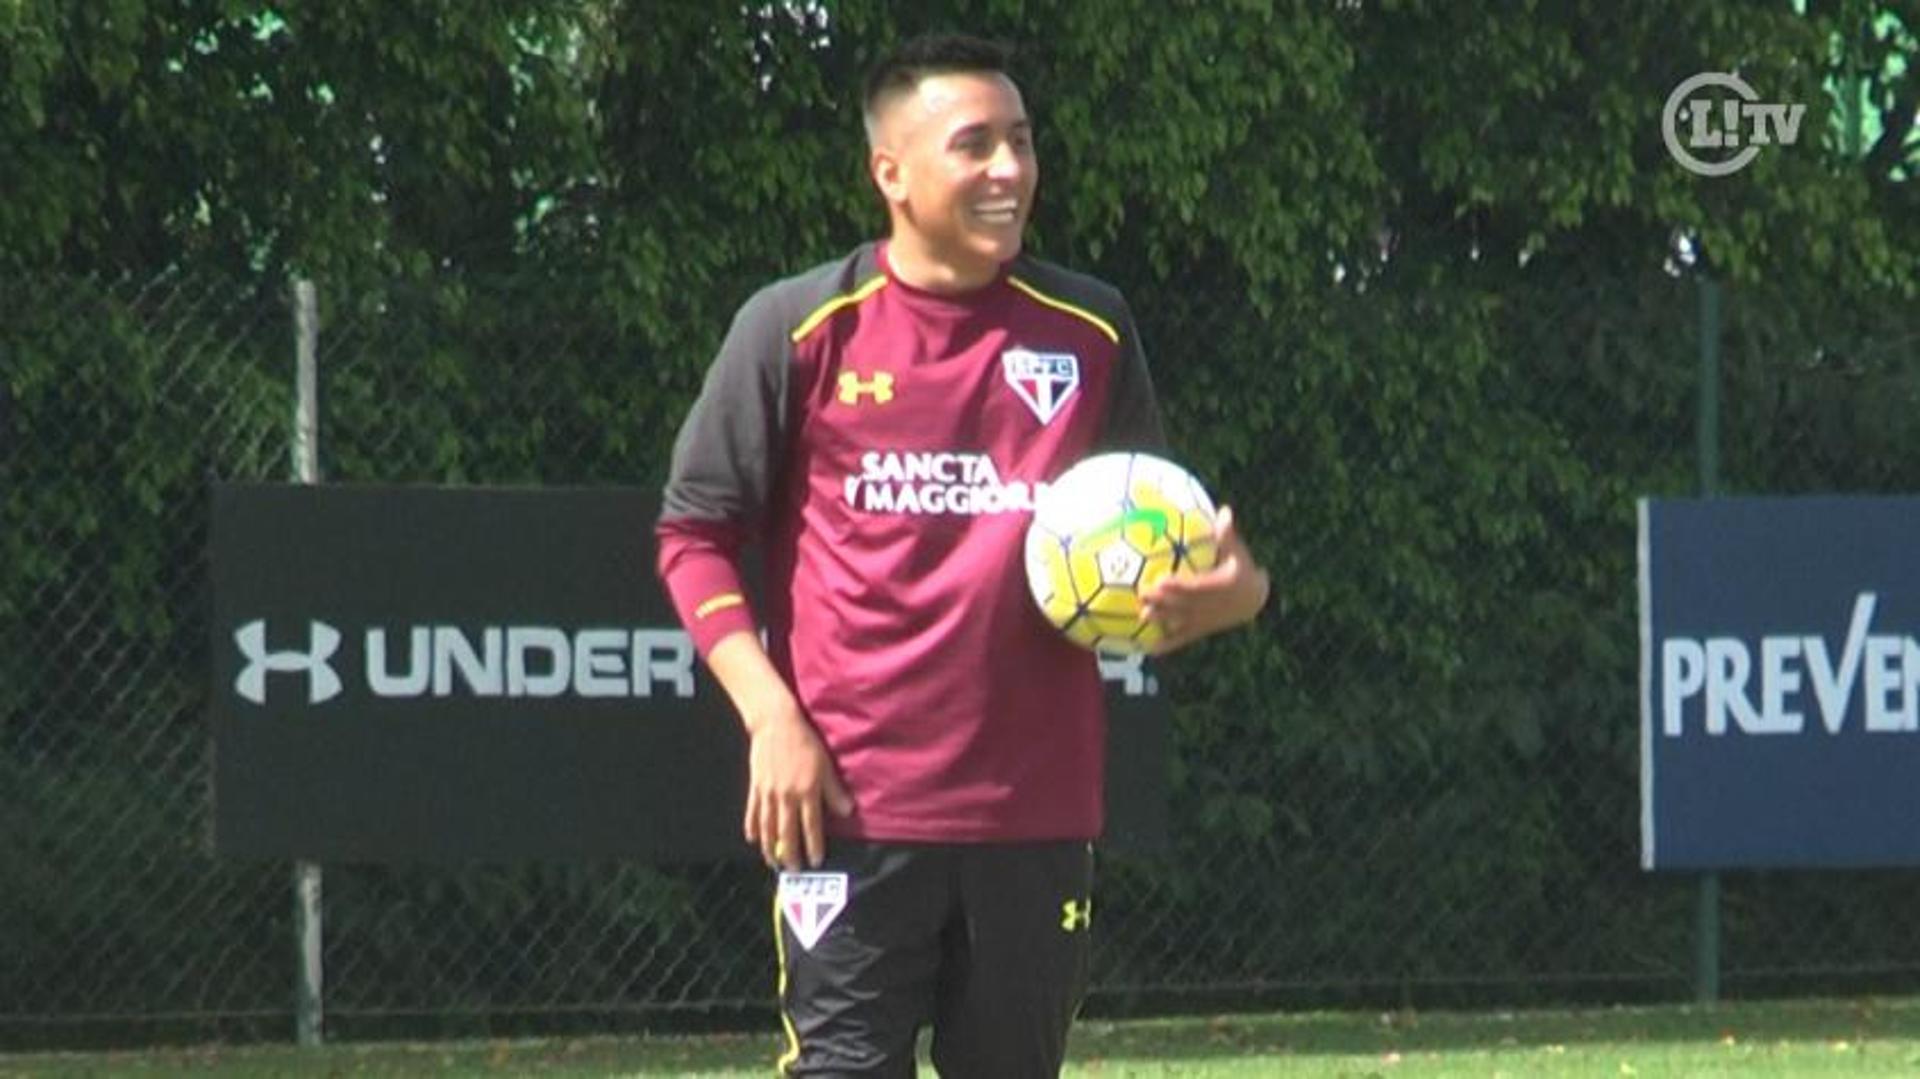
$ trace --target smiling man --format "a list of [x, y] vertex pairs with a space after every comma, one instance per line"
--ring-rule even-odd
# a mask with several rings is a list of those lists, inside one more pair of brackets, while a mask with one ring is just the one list
[[1019, 252], [1040, 175], [1031, 126], [1018, 89], [1001, 70], [919, 68], [910, 64], [880, 71], [869, 92], [866, 110], [871, 174], [893, 217], [892, 242], [888, 248], [891, 269], [908, 283], [937, 292], [967, 292], [990, 284]]
[[[1056, 1076], [1087, 977], [1093, 841], [1101, 834], [1105, 719], [1097, 662], [1046, 624], [1028, 595], [1021, 552], [1034, 490], [1092, 451], [1163, 447], [1161, 420], [1133, 319], [1118, 291], [1021, 252], [1039, 178], [1031, 124], [1000, 47], [965, 36], [912, 40], [876, 67], [864, 95], [870, 175], [890, 214], [889, 238], [758, 291], [741, 309], [678, 436], [658, 530], [661, 575], [697, 646], [736, 707], [749, 736], [749, 786], [742, 833], [779, 874], [774, 901], [787, 1075], [912, 1075], [916, 1033], [931, 1023], [933, 1060], [943, 1076]], [[1164, 583], [1153, 604], [1175, 646], [1251, 620], [1267, 599], [1268, 580], [1226, 523], [1214, 571]], [[737, 559], [748, 540], [763, 552], [766, 593], [758, 613], [746, 601]]]

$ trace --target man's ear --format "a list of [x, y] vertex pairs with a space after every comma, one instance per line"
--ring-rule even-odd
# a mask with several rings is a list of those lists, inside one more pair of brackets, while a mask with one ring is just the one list
[[874, 148], [869, 155], [869, 170], [876, 187], [886, 202], [896, 204], [905, 202], [907, 189], [904, 167], [896, 152], [887, 148]]

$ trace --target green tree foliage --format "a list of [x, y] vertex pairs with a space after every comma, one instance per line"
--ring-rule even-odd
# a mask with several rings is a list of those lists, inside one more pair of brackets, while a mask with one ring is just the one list
[[[1398, 269], [1417, 274], [1433, 263], [1512, 267], [1517, 254], [1659, 258], [1677, 229], [1695, 231], [1731, 277], [1845, 271], [1868, 285], [1911, 284], [1913, 132], [1913, 17], [1890, 4], [1877, 25], [1863, 4], [1759, 5], [1736, 1], [1634, 8], [1571, 0], [1498, 11], [1420, 0], [1326, 6], [1282, 3], [924, 4], [909, 18], [880, 3], [753, 5], [514, 0], [402, 5], [216, 0], [11, 0], [0, 8], [0, 124], [8, 146], [2, 252], [12, 268], [136, 271], [183, 264], [320, 273], [360, 266], [512, 267], [530, 246], [621, 236], [633, 254], [661, 246], [689, 261], [700, 286], [720, 267], [802, 262], [879, 224], [864, 186], [855, 95], [860, 73], [885, 44], [910, 30], [967, 26], [1023, 44], [1023, 78], [1046, 137], [1049, 212], [1038, 222], [1042, 243], [1062, 257], [1097, 264], [1131, 238], [1160, 278], [1216, 241], [1258, 286], [1314, 294], [1386, 230]], [[1828, 144], [1766, 156], [1738, 180], [1711, 185], [1669, 166], [1654, 132], [1665, 91], [1692, 72], [1737, 69], [1777, 98], [1809, 104]], [[1877, 142], [1843, 155], [1828, 114], [1836, 78], [1863, 73], [1862, 97], [1883, 109]]]
[[332, 277], [355, 270], [390, 273], [427, 266], [501, 266], [536, 216], [540, 198], [590, 169], [587, 104], [573, 60], [583, 30], [572, 4], [494, 2], [387, 5], [371, 2], [252, 3], [233, 0], [115, 0], [78, 6], [58, 0], [11, 0], [0, 8], [0, 136], [8, 147], [0, 178], [10, 196], [0, 214], [0, 267], [136, 273], [189, 266], [279, 275], [291, 267]]

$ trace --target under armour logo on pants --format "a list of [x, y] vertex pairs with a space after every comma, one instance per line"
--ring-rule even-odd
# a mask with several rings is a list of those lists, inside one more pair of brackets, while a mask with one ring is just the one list
[[1070, 899], [1062, 902], [1061, 928], [1067, 932], [1082, 931], [1090, 929], [1092, 918], [1092, 900], [1075, 901]]

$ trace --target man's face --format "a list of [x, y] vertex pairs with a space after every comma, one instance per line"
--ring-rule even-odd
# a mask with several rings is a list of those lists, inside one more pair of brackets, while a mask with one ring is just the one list
[[952, 74], [927, 77], [912, 94], [894, 101], [880, 117], [871, 163], [874, 179], [891, 207], [897, 242], [912, 243], [924, 254], [967, 276], [992, 272], [1019, 253], [1038, 180], [1031, 129], [1020, 94], [1010, 79], [998, 74]]

